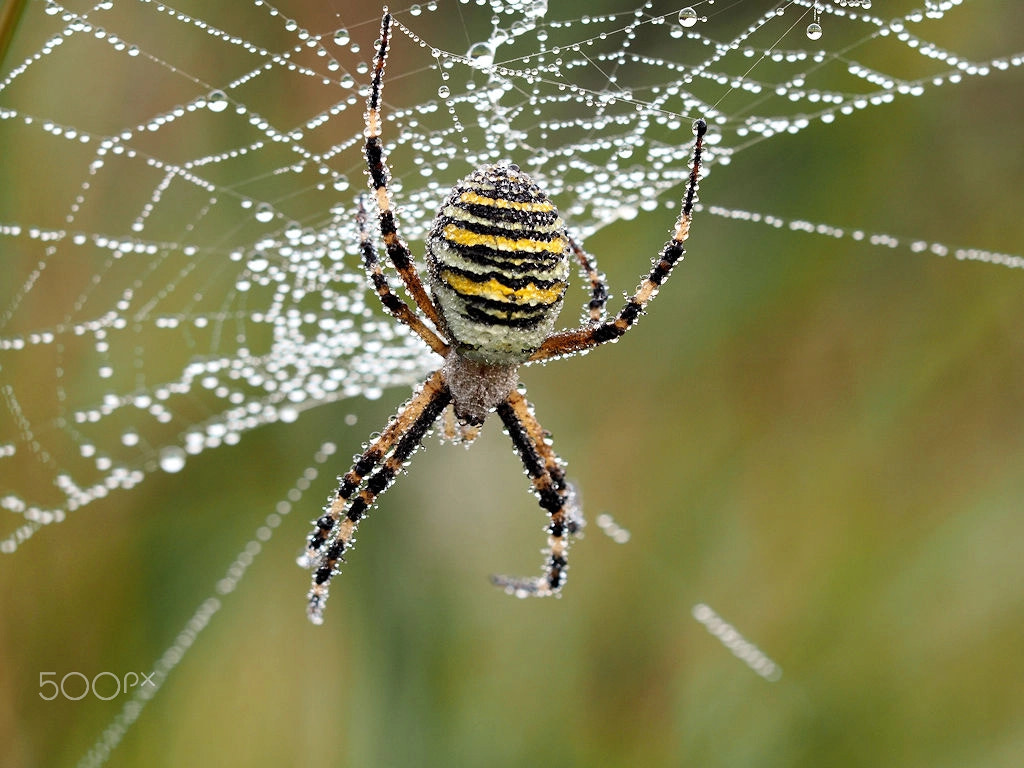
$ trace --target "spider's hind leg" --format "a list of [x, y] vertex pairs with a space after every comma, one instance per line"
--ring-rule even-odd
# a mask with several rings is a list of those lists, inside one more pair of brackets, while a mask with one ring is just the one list
[[451, 395], [442, 373], [438, 371], [428, 378], [417, 392], [396, 414], [382, 433], [356, 461], [351, 470], [342, 477], [338, 491], [322, 516], [316, 520], [307, 541], [307, 551], [299, 563], [315, 569], [309, 594], [308, 614], [312, 623], [321, 624], [330, 581], [339, 571], [339, 564], [344, 561], [344, 555], [354, 542], [354, 535], [359, 522], [378, 497], [387, 490], [450, 400]]
[[519, 597], [548, 596], [558, 593], [565, 582], [568, 568], [567, 555], [571, 536], [579, 533], [585, 523], [577, 504], [575, 491], [566, 480], [562, 463], [549, 445], [545, 432], [533, 414], [530, 405], [518, 390], [514, 391], [496, 408], [529, 476], [540, 505], [549, 514], [548, 539], [542, 577], [522, 578], [503, 576], [492, 576], [493, 582], [508, 593]]

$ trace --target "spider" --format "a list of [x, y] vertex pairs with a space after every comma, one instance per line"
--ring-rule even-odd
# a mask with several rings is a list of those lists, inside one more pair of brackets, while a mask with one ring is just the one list
[[[455, 185], [440, 209], [425, 240], [430, 292], [424, 286], [409, 249], [399, 235], [388, 188], [388, 172], [381, 136], [381, 93], [393, 18], [385, 7], [366, 112], [365, 153], [386, 253], [425, 320], [391, 291], [367, 229], [365, 203], [357, 215], [361, 252], [369, 278], [386, 311], [408, 326], [444, 361], [399, 409], [380, 434], [355, 461], [310, 533], [302, 563], [314, 569], [308, 605], [310, 621], [321, 624], [329, 584], [353, 541], [358, 523], [398, 474], [443, 412], [445, 437], [471, 442], [490, 413], [497, 412], [526, 470], [539, 503], [548, 516], [546, 549], [542, 575], [534, 578], [492, 577], [494, 583], [516, 597], [558, 594], [566, 579], [569, 539], [584, 525], [570, 483], [517, 379], [520, 365], [578, 353], [618, 339], [630, 329], [683, 255], [697, 190], [705, 120], [694, 121], [696, 139], [686, 195], [672, 235], [633, 295], [612, 320], [604, 314], [609, 292], [591, 257], [569, 235], [553, 203], [535, 183], [513, 163], [482, 166]], [[589, 323], [578, 329], [552, 332], [562, 304], [572, 258], [590, 284]]]

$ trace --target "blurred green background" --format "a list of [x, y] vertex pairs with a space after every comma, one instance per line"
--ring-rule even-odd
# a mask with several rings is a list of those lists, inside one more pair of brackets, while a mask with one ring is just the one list
[[[119, 712], [125, 700], [41, 701], [39, 672], [148, 672], [326, 439], [340, 448], [115, 751], [110, 766], [248, 765], [431, 766], [1020, 766], [1024, 755], [1024, 334], [1024, 272], [793, 233], [704, 215], [696, 219], [687, 256], [638, 328], [615, 347], [522, 373], [533, 403], [582, 492], [590, 527], [572, 551], [570, 580], [561, 600], [517, 601], [496, 593], [485, 578], [492, 572], [530, 573], [539, 566], [542, 518], [508, 442], [493, 423], [469, 452], [431, 440], [360, 530], [359, 546], [333, 589], [324, 627], [312, 627], [303, 614], [308, 577], [293, 561], [332, 478], [408, 394], [392, 388], [378, 401], [351, 400], [305, 412], [296, 423], [260, 428], [235, 447], [209, 451], [176, 476], [159, 473], [42, 531], [0, 564], [0, 765], [73, 766]], [[1019, 254], [1024, 248], [1021, 73], [1018, 68], [762, 143], [713, 171], [700, 190], [703, 202]], [[588, 241], [617, 295], [633, 286], [673, 222], [660, 210], [609, 227]], [[942, 24], [943, 44], [968, 56], [1024, 51], [1024, 40], [1005, 3], [978, 2]], [[783, 668], [781, 680], [767, 683], [735, 658], [690, 615], [700, 601], [709, 605]], [[47, 211], [46, 180], [32, 176], [33, 158], [5, 145], [0, 163], [3, 211]], [[604, 511], [632, 533], [628, 545], [617, 545], [592, 523]], [[113, 73], [107, 92], [88, 95], [97, 110], [116, 110], [119, 93]], [[6, 367], [0, 376], [20, 392], [40, 372]], [[331, 9], [359, 22], [375, 19], [371, 3]], [[37, 95], [41, 102], [75, 98], [54, 81]], [[572, 17], [567, 4], [552, 2], [551, 16]], [[323, 19], [323, 3], [293, 13]], [[389, 99], [402, 103], [402, 83], [389, 83]]]

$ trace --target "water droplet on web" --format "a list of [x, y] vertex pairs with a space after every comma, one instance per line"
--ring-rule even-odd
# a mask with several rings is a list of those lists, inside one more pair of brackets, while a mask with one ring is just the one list
[[121, 434], [121, 441], [123, 445], [130, 447], [138, 445], [140, 438], [138, 433], [133, 430], [128, 430]]
[[689, 28], [696, 25], [698, 18], [696, 11], [691, 7], [685, 7], [678, 13], [678, 21], [681, 26]]
[[447, 99], [450, 95], [450, 88], [446, 85], [441, 85], [437, 91], [439, 98]]
[[494, 52], [489, 44], [485, 42], [478, 42], [471, 46], [466, 55], [470, 65], [476, 68], [487, 68], [493, 65], [494, 61]]
[[347, 45], [350, 41], [350, 34], [346, 28], [340, 28], [335, 32], [333, 40], [336, 45], [341, 46]]
[[821, 38], [822, 34], [822, 28], [820, 24], [813, 22], [806, 27], [806, 36], [811, 40], [817, 40]]
[[528, 17], [537, 18], [545, 16], [548, 9], [548, 0], [533, 0], [533, 2], [528, 3], [525, 9], [525, 12]]
[[409, 9], [409, 13], [413, 16], [417, 16], [421, 15], [422, 11], [421, 7], [418, 5], [412, 5]]
[[340, 176], [334, 180], [333, 184], [333, 188], [337, 191], [346, 191], [349, 187], [349, 182], [347, 178], [348, 177]]
[[262, 223], [268, 223], [274, 219], [274, 211], [271, 205], [267, 203], [261, 203], [256, 207], [254, 217], [255, 215], [256, 220]]
[[161, 449], [159, 460], [159, 465], [162, 470], [169, 473], [175, 473], [180, 471], [184, 468], [186, 461], [186, 453], [180, 446], [168, 446]]
[[215, 90], [210, 92], [207, 98], [207, 108], [214, 112], [221, 112], [227, 109], [229, 103], [226, 94], [220, 90]]

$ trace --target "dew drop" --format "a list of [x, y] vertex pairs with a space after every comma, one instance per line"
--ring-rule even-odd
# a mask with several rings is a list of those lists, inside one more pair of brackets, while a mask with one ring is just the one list
[[440, 98], [447, 99], [450, 95], [450, 88], [446, 85], [441, 85], [437, 90], [438, 95]]
[[336, 45], [341, 46], [347, 45], [350, 41], [350, 34], [346, 28], [340, 28], [335, 32], [333, 40]]
[[813, 22], [806, 27], [806, 36], [811, 40], [818, 40], [822, 35], [822, 28], [820, 24]]
[[534, 0], [525, 7], [525, 12], [528, 17], [537, 18], [545, 16], [548, 10], [548, 0]]
[[476, 68], [487, 68], [493, 65], [494, 59], [494, 52], [488, 43], [484, 42], [478, 42], [471, 46], [466, 55], [469, 61], [470, 65]]
[[262, 223], [267, 223], [273, 220], [274, 216], [274, 211], [271, 205], [267, 203], [260, 203], [256, 208], [254, 216], [255, 216], [256, 220]]
[[678, 21], [681, 26], [689, 28], [696, 25], [698, 18], [696, 11], [691, 7], [685, 7], [678, 13]]
[[169, 473], [176, 473], [180, 471], [184, 468], [186, 461], [186, 452], [180, 446], [167, 446], [160, 450], [159, 465], [162, 470]]
[[228, 100], [226, 94], [220, 90], [214, 90], [209, 93], [207, 97], [207, 107], [214, 112], [223, 112], [228, 106]]
[[333, 184], [333, 188], [337, 191], [346, 191], [349, 187], [349, 182], [346, 176], [339, 176], [334, 180]]

